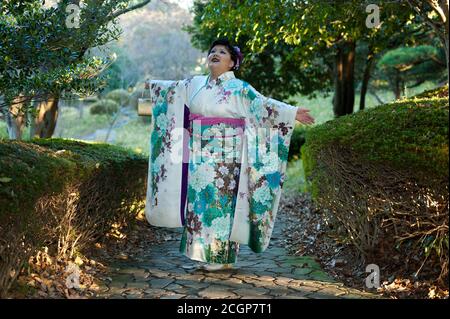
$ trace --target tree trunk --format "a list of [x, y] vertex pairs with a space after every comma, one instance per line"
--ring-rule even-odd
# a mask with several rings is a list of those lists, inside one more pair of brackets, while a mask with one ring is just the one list
[[59, 97], [51, 98], [49, 100], [40, 102], [37, 107], [37, 114], [34, 120], [32, 130], [31, 136], [41, 138], [50, 138], [53, 134], [56, 126], [58, 115], [58, 107]]
[[[446, 57], [447, 73], [447, 83], [450, 83], [449, 74], [449, 58], [450, 60], [449, 53], [449, 41], [448, 34], [447, 32], [447, 36], [444, 40], [444, 45]], [[448, 22], [447, 24], [447, 29], [448, 27]]]
[[449, 24], [449, 0], [440, 0], [439, 3], [440, 8], [442, 9], [443, 15], [442, 19], [446, 19], [443, 22], [444, 26], [443, 31], [443, 36], [441, 36], [441, 40], [443, 44], [445, 51], [446, 56], [447, 72], [447, 83], [449, 83], [450, 85], [449, 76]]
[[369, 54], [366, 60], [366, 61], [362, 82], [362, 84], [360, 96], [360, 104], [359, 109], [364, 111], [365, 107], [365, 100], [369, 82], [371, 74], [371, 71], [374, 59], [372, 52], [369, 52]]
[[396, 71], [394, 79], [394, 91], [395, 99], [397, 100], [401, 98], [402, 89], [402, 85], [399, 73], [401, 72], [397, 70]]
[[333, 109], [335, 117], [353, 113], [355, 93], [354, 84], [354, 72], [355, 50], [356, 45], [354, 41], [349, 41], [338, 46], [337, 53], [335, 57], [335, 89], [333, 101]]
[[79, 113], [79, 119], [82, 119], [84, 115], [84, 100], [78, 99], [77, 102], [77, 106]]
[[5, 117], [9, 139], [14, 140], [21, 140], [22, 138], [23, 129], [26, 123], [26, 113], [24, 107], [24, 102], [20, 103], [16, 103], [24, 98], [21, 96], [17, 96], [12, 102], [5, 115]]

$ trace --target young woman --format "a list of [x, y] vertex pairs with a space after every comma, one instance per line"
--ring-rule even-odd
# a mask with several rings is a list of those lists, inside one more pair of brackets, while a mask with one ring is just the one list
[[311, 124], [315, 121], [308, 113], [309, 109], [299, 108], [263, 96], [248, 83], [236, 78], [233, 71], [240, 67], [243, 57], [238, 47], [232, 46], [227, 39], [213, 41], [207, 56], [209, 74], [180, 81], [151, 81], [152, 133], [150, 141], [150, 154], [146, 209], [147, 220], [153, 225], [167, 227], [184, 227], [180, 250], [185, 255], [193, 260], [205, 262], [204, 268], [211, 270], [229, 268], [236, 262], [240, 244], [247, 244], [255, 252], [262, 252], [267, 248], [273, 229], [284, 179], [290, 140], [296, 120], [304, 124]]

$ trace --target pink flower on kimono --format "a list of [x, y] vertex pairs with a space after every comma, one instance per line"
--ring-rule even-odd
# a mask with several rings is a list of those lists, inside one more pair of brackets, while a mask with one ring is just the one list
[[226, 91], [224, 90], [220, 93], [221, 97], [218, 102], [220, 103], [222, 102], [226, 102], [229, 98], [231, 95], [231, 91]]

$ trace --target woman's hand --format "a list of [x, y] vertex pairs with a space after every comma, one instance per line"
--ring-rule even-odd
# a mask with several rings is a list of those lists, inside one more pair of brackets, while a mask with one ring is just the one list
[[304, 124], [313, 124], [315, 121], [313, 117], [307, 112], [311, 111], [309, 109], [299, 108], [298, 108], [296, 116], [296, 120]]

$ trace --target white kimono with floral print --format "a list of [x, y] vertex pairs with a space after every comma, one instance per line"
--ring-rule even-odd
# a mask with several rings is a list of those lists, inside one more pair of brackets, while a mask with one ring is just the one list
[[[233, 71], [223, 73], [216, 81], [209, 83], [209, 76], [195, 76], [187, 80], [175, 81], [151, 81], [152, 110], [149, 169], [146, 205], [146, 216], [150, 224], [165, 227], [185, 227], [182, 249], [190, 258], [203, 261], [225, 263], [234, 262], [234, 258], [210, 257], [212, 246], [206, 248], [201, 245], [210, 245], [209, 234], [200, 232], [203, 227], [221, 224], [215, 231], [221, 233], [219, 237], [224, 242], [224, 237], [232, 243], [247, 244], [255, 252], [262, 252], [268, 247], [276, 216], [285, 174], [290, 142], [295, 123], [297, 107], [263, 96], [246, 82], [235, 78]], [[235, 138], [240, 164], [239, 166], [216, 165], [202, 175], [198, 172], [201, 166], [192, 164], [192, 140], [189, 133], [189, 114], [199, 114], [205, 117], [216, 117], [240, 119], [245, 122], [244, 134]], [[189, 218], [189, 214], [195, 217], [209, 207], [218, 211], [224, 210], [225, 206], [234, 208], [227, 216], [232, 220], [225, 220], [223, 216], [217, 216], [217, 220], [210, 214], [207, 221]], [[189, 252], [185, 240], [190, 240], [188, 246], [195, 244], [195, 240], [186, 238], [186, 234], [192, 236], [196, 230], [201, 238], [196, 242], [200, 245]], [[231, 174], [230, 169], [237, 175], [228, 179], [222, 178], [223, 173]], [[182, 162], [189, 162], [189, 175], [185, 171]], [[205, 129], [216, 129], [221, 126], [212, 125]], [[229, 194], [221, 190], [226, 188], [230, 189]], [[188, 188], [182, 189], [187, 182]], [[226, 205], [221, 207], [219, 202]], [[192, 222], [196, 223], [194, 228]]]

